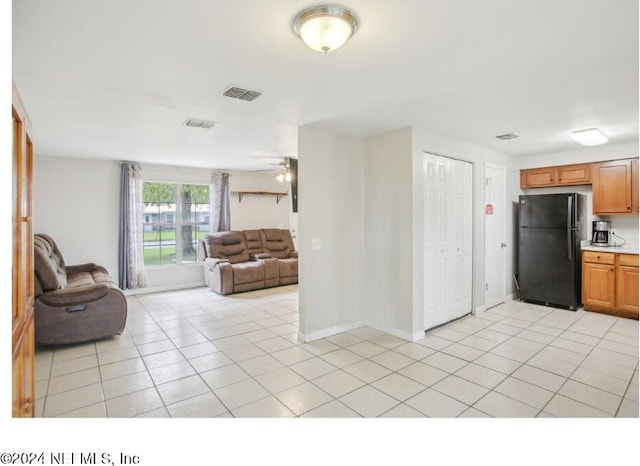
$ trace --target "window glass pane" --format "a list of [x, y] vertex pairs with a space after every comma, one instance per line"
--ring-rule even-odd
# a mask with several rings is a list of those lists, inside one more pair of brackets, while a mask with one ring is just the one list
[[195, 262], [198, 242], [209, 230], [208, 220], [209, 212], [209, 185], [183, 184], [181, 188], [180, 196], [181, 218], [180, 218], [182, 238], [182, 260], [186, 263], [191, 263]]
[[175, 232], [176, 212], [176, 183], [143, 182], [143, 214], [145, 218], [144, 227], [144, 258], [145, 266], [156, 266], [176, 264], [176, 236]]

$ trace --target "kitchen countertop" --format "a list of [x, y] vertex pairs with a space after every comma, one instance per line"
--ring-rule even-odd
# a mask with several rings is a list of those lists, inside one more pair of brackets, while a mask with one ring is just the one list
[[639, 249], [638, 245], [630, 244], [629, 245], [625, 244], [621, 246], [611, 246], [607, 247], [597, 246], [592, 246], [589, 241], [583, 241], [581, 248], [582, 250], [600, 252], [605, 252], [625, 254], [639, 254]]

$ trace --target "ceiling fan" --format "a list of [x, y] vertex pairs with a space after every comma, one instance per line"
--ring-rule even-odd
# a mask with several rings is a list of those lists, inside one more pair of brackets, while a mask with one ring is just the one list
[[277, 172], [276, 179], [280, 182], [291, 181], [289, 157], [283, 157], [279, 163], [269, 163], [274, 166], [272, 168], [257, 170], [252, 170], [252, 172]]

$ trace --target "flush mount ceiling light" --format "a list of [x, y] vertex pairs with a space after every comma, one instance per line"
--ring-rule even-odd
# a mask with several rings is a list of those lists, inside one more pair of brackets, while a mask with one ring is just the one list
[[293, 31], [300, 37], [307, 46], [314, 50], [325, 53], [335, 50], [343, 45], [357, 30], [359, 26], [359, 20], [355, 13], [344, 7], [337, 5], [316, 5], [303, 10], [296, 15], [292, 24]]
[[580, 130], [572, 132], [571, 137], [576, 141], [583, 145], [591, 146], [595, 145], [599, 145], [608, 142], [608, 138], [600, 131], [596, 128], [591, 128], [589, 129]]

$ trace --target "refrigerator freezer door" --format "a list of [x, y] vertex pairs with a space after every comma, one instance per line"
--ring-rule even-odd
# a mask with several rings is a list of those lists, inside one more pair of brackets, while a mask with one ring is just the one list
[[519, 198], [519, 227], [542, 228], [567, 228], [567, 220], [569, 217], [571, 227], [577, 227], [577, 202], [575, 193], [568, 193], [564, 194], [528, 195], [521, 195]]
[[558, 305], [576, 309], [581, 302], [579, 273], [577, 266], [579, 255], [576, 245], [576, 238], [575, 231], [569, 229], [570, 233], [568, 237], [566, 228], [549, 228], [545, 229], [533, 228], [520, 228], [518, 276], [520, 299]]

